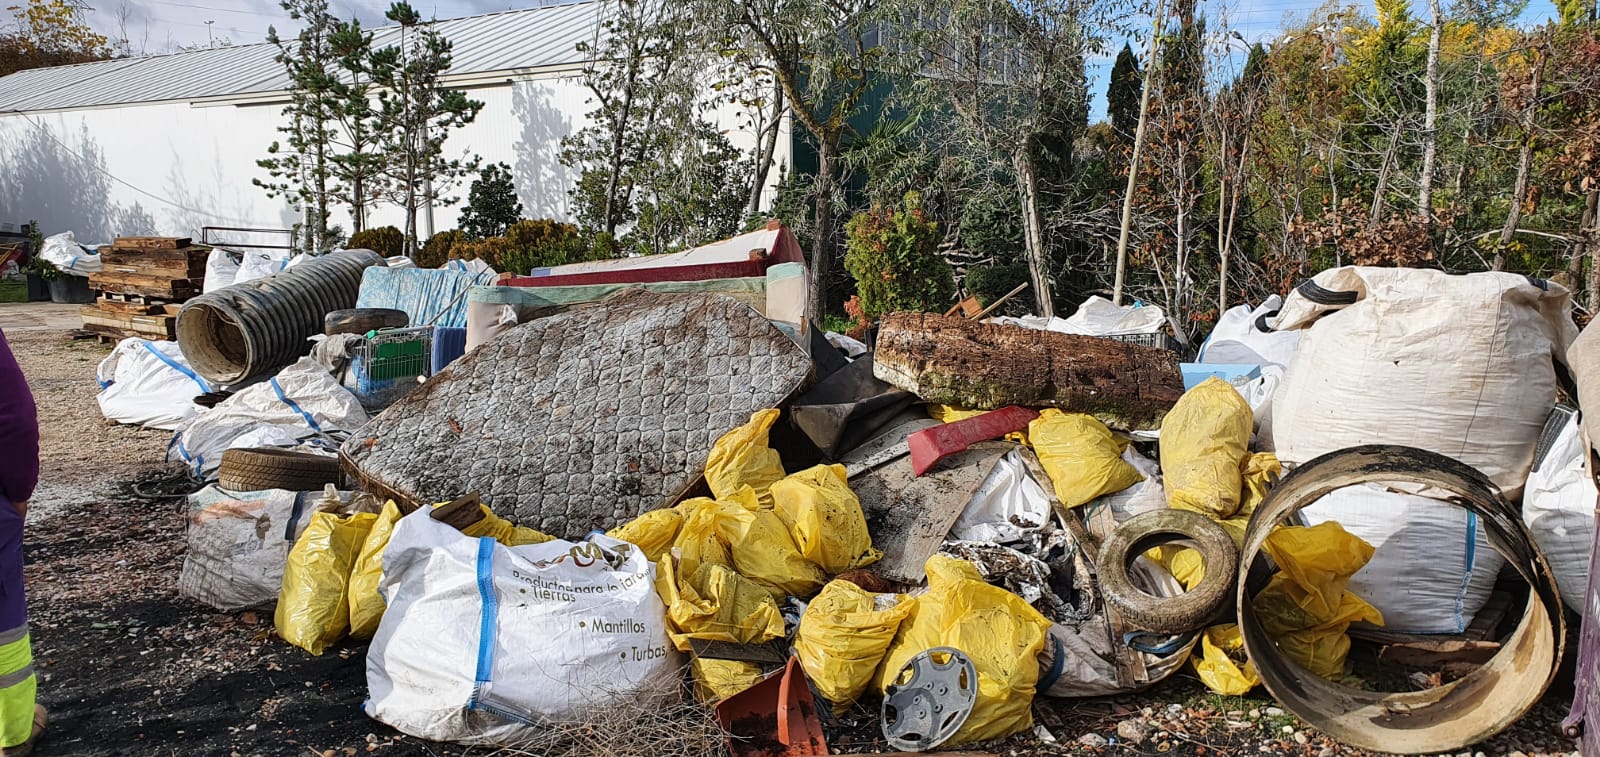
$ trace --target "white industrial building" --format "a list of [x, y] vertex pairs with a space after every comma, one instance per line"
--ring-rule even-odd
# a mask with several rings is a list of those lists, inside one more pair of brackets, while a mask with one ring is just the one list
[[[0, 78], [0, 224], [11, 226], [37, 219], [46, 235], [72, 229], [81, 243], [108, 241], [116, 235], [153, 234], [198, 237], [204, 226], [292, 228], [301, 216], [282, 199], [272, 199], [251, 180], [267, 176], [256, 164], [279, 134], [289, 81], [272, 45], [262, 43], [24, 71]], [[510, 165], [526, 217], [568, 218], [568, 192], [576, 176], [559, 162], [561, 138], [581, 128], [593, 106], [580, 77], [587, 61], [577, 44], [594, 41], [601, 2], [578, 2], [438, 21], [435, 28], [453, 44], [453, 66], [444, 81], [486, 104], [473, 123], [450, 133], [446, 154], [473, 154]], [[754, 127], [730, 107], [714, 118], [735, 145], [748, 150], [755, 144]], [[403, 225], [400, 210], [385, 204], [368, 213], [368, 226]], [[437, 231], [456, 227], [458, 205], [433, 207], [430, 220]], [[791, 140], [786, 125], [773, 160], [776, 166], [789, 165]], [[399, 27], [375, 28], [374, 47], [396, 43]], [[349, 230], [348, 214], [341, 209], [331, 220]], [[419, 235], [428, 232], [428, 212], [418, 219]]]

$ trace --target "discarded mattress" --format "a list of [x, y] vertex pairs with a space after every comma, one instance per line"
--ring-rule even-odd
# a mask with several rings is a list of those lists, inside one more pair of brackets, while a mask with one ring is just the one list
[[747, 304], [765, 315], [800, 344], [804, 344], [804, 313], [807, 301], [809, 277], [802, 263], [781, 263], [766, 268], [764, 274], [746, 277], [680, 281], [676, 280], [638, 283], [622, 282], [527, 286], [517, 283], [545, 279], [523, 278], [510, 280], [511, 286], [474, 286], [467, 296], [467, 348], [471, 349], [526, 321], [566, 309], [595, 304], [628, 288], [640, 288], [659, 293], [719, 293]]
[[698, 480], [713, 443], [724, 433], [747, 422], [754, 411], [779, 405], [806, 382], [812, 369], [809, 356], [757, 312], [731, 298], [710, 294], [668, 295], [630, 289], [600, 305], [535, 320], [469, 352], [373, 420], [342, 447], [342, 456], [365, 482], [411, 506], [443, 501], [474, 491], [506, 518], [549, 534], [575, 536], [619, 525], [642, 513], [674, 503]]
[[471, 287], [491, 284], [496, 277], [492, 271], [477, 273], [452, 269], [397, 268], [374, 266], [363, 272], [356, 308], [390, 308], [406, 311], [412, 325], [421, 326], [465, 327], [467, 322], [467, 292]]
[[678, 281], [699, 281], [727, 278], [760, 278], [773, 265], [785, 263], [801, 263], [804, 259], [797, 240], [787, 227], [774, 221], [762, 229], [675, 253], [606, 259], [532, 270], [530, 276], [513, 278], [508, 283], [513, 286], [535, 287]]

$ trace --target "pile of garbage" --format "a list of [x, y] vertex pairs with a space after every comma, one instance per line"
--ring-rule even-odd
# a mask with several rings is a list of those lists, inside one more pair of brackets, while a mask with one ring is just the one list
[[[1072, 318], [970, 320], [958, 315], [893, 313], [866, 343], [809, 329], [803, 317], [806, 272], [786, 228], [775, 227], [710, 248], [506, 280], [486, 271], [397, 269], [364, 251], [341, 252], [193, 299], [177, 344], [125, 341], [100, 368], [107, 417], [176, 430], [170, 455], [212, 484], [191, 498], [182, 594], [223, 611], [276, 604], [278, 635], [314, 655], [343, 638], [368, 639], [366, 714], [413, 737], [512, 746], [557, 723], [582, 722], [605, 708], [695, 698], [717, 712], [734, 754], [826, 754], [829, 733], [875, 718], [889, 747], [918, 752], [1030, 731], [1034, 699], [1108, 696], [1147, 688], [1185, 669], [1223, 695], [1264, 688], [1293, 713], [1347, 744], [1392, 752], [1454, 751], [1505, 728], [1541, 697], [1564, 653], [1566, 607], [1585, 607], [1597, 495], [1587, 432], [1572, 401], [1600, 391], [1591, 337], [1578, 337], [1566, 289], [1514, 275], [1348, 267], [1325, 271], [1284, 297], [1227, 311], [1189, 363], [1159, 308], [1089, 299]], [[355, 266], [358, 288], [321, 276], [324, 295], [304, 296], [306, 271]], [[1456, 640], [1473, 655], [1451, 657], [1439, 640]]]

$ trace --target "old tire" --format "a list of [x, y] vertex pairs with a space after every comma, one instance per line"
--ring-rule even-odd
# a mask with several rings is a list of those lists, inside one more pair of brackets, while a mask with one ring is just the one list
[[365, 334], [370, 331], [388, 328], [401, 328], [409, 325], [409, 317], [404, 311], [386, 308], [357, 308], [332, 311], [324, 317], [324, 331], [325, 335], [348, 334]]
[[267, 489], [284, 489], [292, 491], [315, 491], [323, 489], [326, 484], [338, 484], [340, 471], [338, 458], [275, 448], [244, 448], [225, 450], [219, 468], [219, 487], [231, 491], [257, 491]]
[[[1105, 602], [1132, 627], [1158, 634], [1180, 634], [1204, 628], [1224, 608], [1232, 594], [1238, 567], [1238, 551], [1230, 536], [1220, 525], [1200, 514], [1183, 510], [1163, 509], [1138, 515], [1117, 527], [1102, 546], [1098, 567], [1100, 586]], [[1134, 585], [1129, 573], [1130, 564], [1147, 550], [1160, 546], [1180, 546], [1198, 550], [1205, 569], [1201, 582], [1188, 592], [1174, 597], [1156, 597]]]

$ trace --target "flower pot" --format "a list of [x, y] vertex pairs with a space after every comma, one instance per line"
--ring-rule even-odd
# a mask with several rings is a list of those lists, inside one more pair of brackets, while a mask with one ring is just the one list
[[51, 301], [56, 303], [73, 304], [90, 304], [94, 302], [95, 297], [88, 284], [87, 278], [73, 275], [63, 275], [48, 281]]
[[32, 302], [49, 301], [51, 298], [50, 289], [46, 281], [37, 275], [32, 273], [28, 273], [25, 278], [27, 295], [27, 301]]

